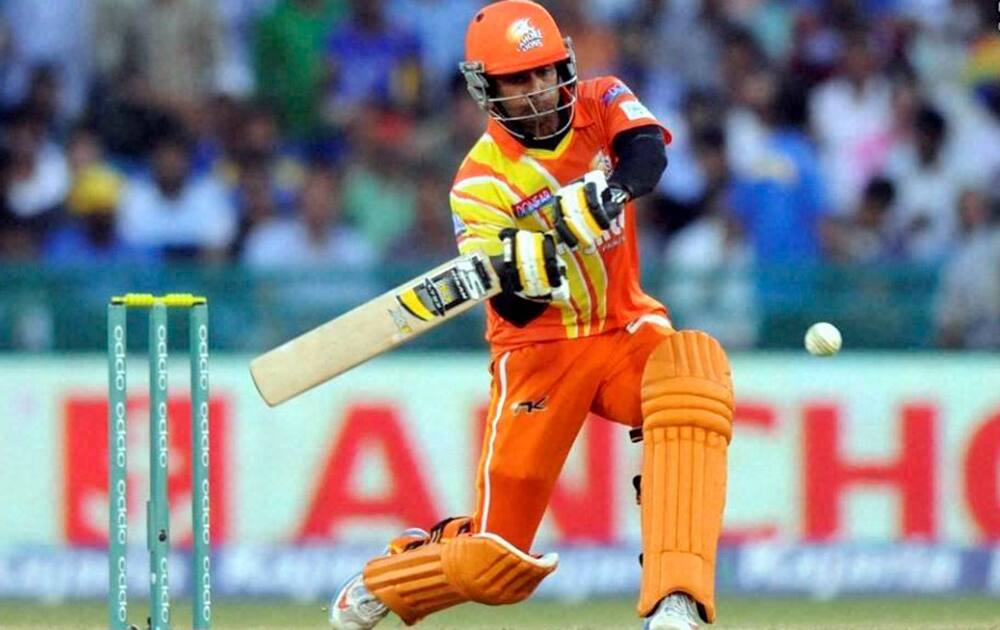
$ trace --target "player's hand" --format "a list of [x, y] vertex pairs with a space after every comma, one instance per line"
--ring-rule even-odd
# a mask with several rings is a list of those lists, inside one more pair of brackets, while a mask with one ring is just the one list
[[555, 300], [567, 300], [569, 295], [565, 263], [558, 258], [556, 241], [552, 233], [543, 233], [507, 228], [499, 233], [503, 246], [503, 260], [500, 277], [504, 290], [529, 300], [547, 302]]
[[561, 188], [555, 195], [555, 227], [561, 241], [571, 248], [591, 248], [607, 230], [621, 230], [614, 221], [623, 210], [628, 197], [627, 191], [617, 187], [609, 186], [602, 171], [595, 170], [587, 173], [581, 180]]

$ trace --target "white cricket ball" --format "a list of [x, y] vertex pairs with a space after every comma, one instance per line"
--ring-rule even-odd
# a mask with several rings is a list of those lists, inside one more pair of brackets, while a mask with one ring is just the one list
[[809, 353], [815, 356], [831, 356], [835, 354], [840, 350], [842, 343], [842, 337], [840, 331], [833, 325], [827, 322], [819, 322], [811, 326], [807, 331], [804, 340], [805, 347]]

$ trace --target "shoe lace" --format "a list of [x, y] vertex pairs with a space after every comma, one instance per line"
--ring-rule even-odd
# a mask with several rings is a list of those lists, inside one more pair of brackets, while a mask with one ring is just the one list
[[376, 597], [371, 597], [358, 602], [358, 610], [360, 614], [369, 619], [377, 618], [381, 615], [385, 608], [385, 605], [381, 603]]
[[694, 603], [687, 595], [675, 593], [667, 597], [663, 604], [665, 610], [687, 618], [694, 619], [696, 613]]
[[372, 594], [363, 586], [359, 586], [353, 594], [357, 597], [355, 607], [358, 614], [367, 620], [371, 620], [380, 617], [386, 609], [385, 605], [376, 597]]

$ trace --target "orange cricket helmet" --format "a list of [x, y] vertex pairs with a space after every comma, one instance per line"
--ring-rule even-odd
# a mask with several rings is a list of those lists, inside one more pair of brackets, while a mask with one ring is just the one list
[[[517, 122], [568, 110], [568, 117], [555, 133], [535, 139], [543, 139], [559, 135], [571, 124], [575, 105], [577, 76], [571, 40], [563, 37], [555, 21], [544, 7], [529, 0], [501, 0], [483, 8], [473, 18], [466, 33], [466, 60], [459, 65], [466, 80], [468, 90], [476, 102], [511, 133], [519, 138], [525, 136], [514, 128]], [[534, 93], [512, 97], [497, 97], [490, 81], [491, 76], [512, 74], [550, 65], [555, 64], [559, 78], [557, 85]], [[503, 107], [503, 101], [534, 96], [549, 90], [559, 90], [561, 97], [556, 108], [546, 111], [537, 111], [531, 99], [533, 113], [525, 116], [508, 116]]]

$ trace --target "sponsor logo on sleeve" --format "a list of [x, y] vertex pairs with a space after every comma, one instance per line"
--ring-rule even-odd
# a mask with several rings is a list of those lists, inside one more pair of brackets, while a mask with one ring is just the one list
[[620, 104], [620, 107], [630, 121], [647, 118], [656, 120], [653, 115], [643, 104], [638, 101], [629, 101]]
[[452, 216], [453, 223], [455, 236], [461, 236], [467, 233], [468, 229], [466, 224], [464, 222], [458, 215], [453, 213]]
[[631, 90], [627, 86], [619, 82], [617, 82], [608, 88], [602, 96], [602, 101], [604, 105], [608, 105], [622, 94], [631, 94]]

